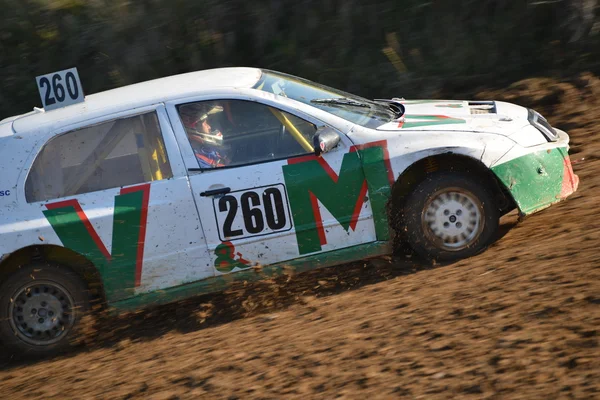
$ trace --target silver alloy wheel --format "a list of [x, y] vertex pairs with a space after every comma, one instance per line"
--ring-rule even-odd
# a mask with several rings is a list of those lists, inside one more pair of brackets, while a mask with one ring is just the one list
[[458, 251], [464, 249], [475, 241], [482, 232], [484, 224], [483, 208], [480, 201], [471, 193], [463, 188], [453, 187], [443, 189], [435, 193], [425, 205], [421, 218], [424, 232], [441, 248], [448, 251]]
[[9, 322], [16, 336], [25, 342], [33, 345], [44, 346], [58, 342], [70, 331], [74, 323], [74, 316], [73, 312], [74, 302], [67, 290], [58, 283], [46, 280], [35, 280], [17, 290], [12, 297], [13, 301], [9, 307]]

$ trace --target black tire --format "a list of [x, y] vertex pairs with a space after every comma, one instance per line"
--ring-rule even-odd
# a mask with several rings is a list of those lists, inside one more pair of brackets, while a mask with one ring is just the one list
[[429, 175], [407, 195], [402, 212], [400, 229], [412, 249], [426, 260], [451, 261], [470, 257], [485, 249], [494, 239], [498, 228], [500, 215], [491, 192], [483, 183], [478, 183], [473, 177], [457, 172], [440, 172]]
[[77, 334], [82, 316], [89, 310], [89, 294], [86, 283], [75, 273], [69, 269], [58, 265], [41, 262], [23, 267], [8, 277], [0, 286], [0, 341], [9, 353], [18, 356], [31, 356], [36, 357], [54, 355], [70, 347]]

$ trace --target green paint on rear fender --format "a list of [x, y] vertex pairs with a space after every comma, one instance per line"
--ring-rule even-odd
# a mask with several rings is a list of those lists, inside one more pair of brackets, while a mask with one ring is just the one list
[[561, 191], [564, 172], [564, 158], [569, 156], [566, 148], [556, 148], [540, 151], [522, 156], [491, 168], [492, 170], [510, 192], [522, 215], [526, 215], [542, 209], [560, 200], [559, 196]]
[[44, 210], [44, 214], [65, 247], [87, 257], [99, 271], [103, 282], [106, 298], [112, 300], [129, 297], [134, 293], [140, 234], [142, 226], [142, 209], [144, 194], [142, 190], [115, 196], [113, 223], [112, 250], [109, 259], [105, 256], [89, 232], [74, 206], [68, 205], [63, 207]]

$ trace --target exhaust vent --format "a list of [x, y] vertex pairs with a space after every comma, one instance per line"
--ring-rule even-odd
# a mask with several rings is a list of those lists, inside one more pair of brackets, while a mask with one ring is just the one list
[[494, 101], [469, 101], [468, 105], [471, 114], [497, 114], [496, 106]]

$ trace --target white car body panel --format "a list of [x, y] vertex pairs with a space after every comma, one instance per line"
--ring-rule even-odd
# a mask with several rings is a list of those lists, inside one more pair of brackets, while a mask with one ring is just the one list
[[[391, 185], [415, 162], [434, 155], [449, 153], [470, 157], [488, 168], [519, 158], [531, 152], [568, 145], [568, 136], [561, 131], [559, 143], [547, 142], [540, 132], [528, 123], [526, 108], [495, 101], [496, 114], [472, 114], [467, 101], [405, 101], [406, 115], [374, 129], [369, 129], [307, 104], [253, 88], [261, 75], [261, 70], [249, 68], [227, 68], [190, 73], [146, 82], [87, 96], [84, 102], [48, 112], [38, 111], [0, 121], [0, 158], [3, 163], [0, 179], [0, 192], [9, 193], [0, 197], [0, 256], [34, 245], [64, 245], [43, 212], [51, 203], [77, 200], [107, 253], [113, 254], [112, 243], [114, 228], [115, 200], [124, 188], [116, 188], [30, 204], [26, 201], [24, 187], [30, 167], [43, 146], [52, 138], [63, 133], [101, 122], [156, 110], [174, 178], [147, 183], [149, 193], [145, 239], [138, 280], [133, 291], [116, 293], [110, 300], [115, 301], [134, 295], [172, 287], [236, 271], [256, 264], [267, 265], [288, 261], [310, 255], [376, 242], [378, 238], [372, 203], [373, 192], [359, 200], [351, 229], [344, 228], [328, 208], [317, 198], [316, 202], [324, 233], [317, 251], [301, 252], [295, 224], [290, 224], [276, 231], [265, 231], [264, 235], [252, 235], [235, 240], [235, 258], [244, 262], [229, 270], [217, 269], [220, 246], [229, 240], [220, 229], [224, 217], [217, 214], [213, 198], [199, 193], [228, 186], [233, 193], [268, 186], [286, 187], [283, 169], [292, 163], [287, 159], [231, 168], [197, 171], [198, 164], [175, 106], [183, 103], [217, 99], [250, 100], [280, 109], [320, 126], [329, 126], [341, 135], [341, 145], [321, 157], [333, 172], [334, 182], [342, 173], [342, 160], [351, 153], [361, 151], [375, 143], [381, 145]], [[240, 216], [235, 215], [233, 229], [241, 229], [243, 223]], [[438, 118], [435, 124], [427, 123], [431, 117]], [[287, 209], [287, 218], [291, 218], [294, 210]], [[289, 187], [282, 192], [289, 197]]]

